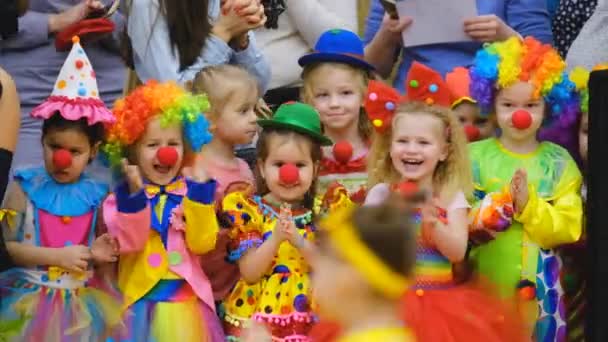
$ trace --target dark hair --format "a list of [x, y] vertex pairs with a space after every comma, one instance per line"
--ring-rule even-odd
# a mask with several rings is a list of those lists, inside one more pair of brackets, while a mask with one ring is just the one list
[[411, 210], [411, 204], [396, 196], [392, 196], [383, 203], [377, 206], [364, 206], [355, 210], [352, 217], [353, 223], [358, 232], [361, 239], [365, 245], [395, 272], [408, 276], [412, 271], [415, 263], [416, 255], [416, 235], [415, 228], [411, 222], [412, 213]]
[[97, 123], [93, 125], [89, 126], [86, 117], [75, 121], [65, 119], [58, 111], [53, 115], [44, 121], [42, 128], [42, 140], [50, 131], [57, 131], [76, 130], [86, 135], [89, 141], [90, 146], [92, 147], [96, 144], [103, 141], [104, 135], [104, 127], [102, 123]]
[[[158, 0], [160, 8], [159, 14], [165, 17], [167, 23], [170, 43], [171, 47], [176, 49], [179, 56], [180, 66], [181, 71], [192, 65], [200, 54], [211, 32], [212, 26], [208, 17], [209, 5], [209, 0]], [[122, 40], [123, 50], [123, 57], [129, 67], [133, 68], [133, 50], [125, 27]]]
[[[300, 138], [306, 141], [310, 144], [312, 161], [315, 163], [319, 163], [322, 158], [322, 150], [321, 145], [310, 137], [299, 133], [292, 130], [276, 128], [264, 128], [260, 134], [257, 143], [257, 159], [264, 162], [268, 156], [270, 151], [269, 143], [271, 136], [279, 136], [292, 138]], [[314, 205], [314, 200], [316, 195], [317, 179], [315, 176], [314, 179], [309, 190], [305, 195], [303, 204], [307, 209], [312, 209]], [[265, 196], [269, 191], [264, 179], [262, 178], [259, 170], [263, 163], [258, 163], [255, 169], [256, 183], [258, 193]]]

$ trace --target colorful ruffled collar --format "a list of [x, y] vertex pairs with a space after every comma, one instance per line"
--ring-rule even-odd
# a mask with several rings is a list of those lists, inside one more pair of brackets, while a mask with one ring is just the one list
[[22, 170], [18, 170], [15, 174], [14, 178], [20, 185], [22, 189], [32, 203], [38, 208], [46, 211], [54, 215], [63, 216], [79, 216], [87, 213], [99, 206], [108, 193], [109, 186], [83, 173], [77, 182], [67, 184], [57, 183], [47, 172], [45, 168], [41, 167]]

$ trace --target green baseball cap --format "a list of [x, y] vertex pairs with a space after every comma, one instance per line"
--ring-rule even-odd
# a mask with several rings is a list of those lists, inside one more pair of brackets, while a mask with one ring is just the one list
[[302, 134], [308, 135], [316, 141], [325, 146], [334, 144], [330, 139], [323, 135], [319, 115], [313, 107], [299, 102], [290, 102], [281, 105], [271, 119], [261, 119], [256, 122], [263, 128], [282, 128], [295, 131]]

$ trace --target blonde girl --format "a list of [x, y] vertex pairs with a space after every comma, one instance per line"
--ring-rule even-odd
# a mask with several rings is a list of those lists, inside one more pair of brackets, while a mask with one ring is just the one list
[[303, 69], [302, 77], [304, 82], [301, 95], [304, 102], [310, 104], [319, 112], [324, 132], [336, 145], [324, 147], [324, 157], [321, 164], [319, 182], [320, 192], [324, 193], [330, 183], [337, 181], [346, 187], [350, 194], [361, 200], [364, 198], [365, 184], [367, 179], [366, 166], [366, 159], [370, 143], [371, 127], [363, 109], [363, 102], [372, 66], [363, 60], [363, 44], [356, 34], [347, 30], [334, 29], [324, 33], [317, 42], [315, 52], [301, 57], [299, 62]]
[[[366, 199], [366, 205], [378, 205], [394, 191], [404, 192], [413, 187], [426, 194], [427, 202], [414, 217], [415, 222], [419, 223], [414, 281], [410, 289], [405, 295], [406, 310], [405, 319], [420, 341], [458, 341], [477, 340], [481, 335], [485, 340], [500, 341], [519, 341], [521, 329], [514, 317], [502, 304], [468, 284], [457, 284], [451, 266], [464, 260], [467, 248], [468, 234], [468, 222], [467, 215], [469, 208], [467, 197], [471, 192], [471, 177], [464, 133], [456, 117], [449, 109], [451, 103], [449, 90], [438, 73], [419, 63], [414, 63], [408, 75], [407, 84], [407, 97], [403, 100], [395, 90], [375, 81], [371, 82], [366, 101], [367, 113], [376, 113], [370, 117], [379, 134], [374, 141], [369, 161], [370, 179], [370, 189]], [[474, 322], [466, 317], [475, 317]]]

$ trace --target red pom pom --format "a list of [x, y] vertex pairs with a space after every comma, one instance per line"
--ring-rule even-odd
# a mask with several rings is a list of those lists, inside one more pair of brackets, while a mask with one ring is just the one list
[[520, 298], [526, 300], [531, 300], [535, 299], [536, 295], [535, 288], [534, 286], [524, 286], [518, 290]]
[[168, 167], [174, 166], [178, 159], [178, 153], [176, 149], [172, 147], [162, 147], [157, 150], [157, 157], [159, 162], [164, 166], [170, 166]]
[[419, 189], [417, 183], [416, 183], [412, 181], [403, 181], [405, 182], [401, 182], [398, 186], [398, 190], [401, 195], [405, 197], [410, 197], [418, 193]]
[[512, 122], [514, 127], [521, 130], [524, 130], [530, 127], [532, 123], [532, 118], [531, 114], [527, 111], [523, 110], [516, 110], [512, 115]]
[[353, 154], [353, 148], [351, 144], [347, 141], [341, 141], [337, 143], [336, 143], [333, 148], [333, 154], [336, 161], [342, 164], [345, 164], [349, 162]]
[[53, 154], [53, 165], [58, 169], [62, 170], [67, 168], [71, 166], [72, 164], [72, 155], [68, 150], [62, 149], [58, 149], [60, 150], [56, 150]]
[[299, 169], [293, 164], [285, 164], [279, 168], [279, 178], [282, 183], [287, 184], [294, 184], [298, 182], [299, 180]]
[[480, 137], [480, 131], [476, 126], [472, 125], [466, 125], [464, 128], [468, 141], [473, 142], [473, 141], [477, 141]]
[[81, 69], [84, 65], [83, 61], [81, 60], [77, 60], [75, 63], [75, 65], [77, 69]]

